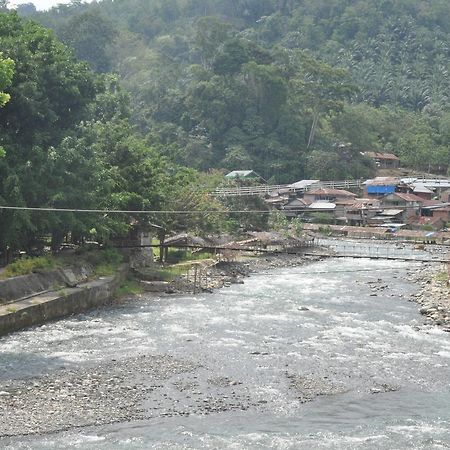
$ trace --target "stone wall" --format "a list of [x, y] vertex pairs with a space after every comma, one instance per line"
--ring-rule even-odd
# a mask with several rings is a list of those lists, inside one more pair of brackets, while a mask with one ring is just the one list
[[71, 287], [75, 286], [81, 282], [87, 281], [88, 277], [93, 273], [93, 267], [86, 265], [54, 270], [49, 272], [37, 273], [15, 277], [3, 280], [0, 280], [0, 305], [6, 303], [12, 302], [37, 293], [51, 290], [55, 290], [67, 286]]
[[6, 305], [0, 306], [0, 335], [23, 329], [30, 326], [42, 324], [48, 321], [68, 316], [75, 313], [79, 313], [105, 304], [109, 303], [114, 297], [118, 288], [126, 278], [128, 274], [128, 267], [123, 266], [114, 277], [107, 277], [81, 284], [76, 287], [68, 288], [62, 290], [43, 293]]

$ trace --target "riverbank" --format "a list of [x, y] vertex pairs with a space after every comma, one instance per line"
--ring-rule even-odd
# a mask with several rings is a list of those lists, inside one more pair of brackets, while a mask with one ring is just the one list
[[177, 277], [171, 282], [160, 285], [161, 289], [159, 291], [157, 285], [146, 290], [147, 282], [143, 280], [142, 285], [144, 291], [171, 294], [195, 293], [204, 292], [211, 293], [216, 290], [236, 284], [243, 284], [245, 279], [252, 274], [268, 270], [279, 268], [295, 267], [322, 260], [324, 254], [332, 253], [331, 249], [317, 248], [318, 255], [314, 255], [314, 250], [310, 250], [309, 254], [299, 253], [272, 253], [258, 254], [250, 256], [246, 255], [238, 255], [232, 260], [213, 260], [195, 261], [191, 263], [185, 263], [185, 273]]
[[417, 294], [413, 295], [413, 300], [417, 302], [421, 306], [420, 313], [426, 317], [428, 322], [442, 327], [445, 331], [450, 332], [450, 290], [448, 273], [448, 269], [447, 265], [442, 264], [438, 266], [434, 265], [429, 265], [419, 272], [412, 276], [412, 281], [420, 284], [420, 290]]
[[128, 265], [123, 265], [116, 270], [115, 276], [88, 278], [92, 271], [86, 267], [61, 269], [57, 271], [40, 274], [34, 274], [13, 278], [0, 282], [0, 287], [4, 284], [2, 292], [10, 294], [8, 303], [0, 304], [0, 336], [34, 326], [41, 325], [53, 320], [59, 319], [105, 305], [114, 299], [119, 288], [128, 276], [129, 270]]

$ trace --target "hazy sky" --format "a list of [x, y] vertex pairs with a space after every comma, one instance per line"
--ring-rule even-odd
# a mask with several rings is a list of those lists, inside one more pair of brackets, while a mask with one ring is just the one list
[[[36, 7], [37, 9], [42, 10], [48, 9], [59, 4], [65, 4], [70, 3], [70, 0], [11, 0], [9, 4], [13, 6], [25, 3], [33, 3]], [[90, 2], [92, 0], [85, 0], [86, 2]]]

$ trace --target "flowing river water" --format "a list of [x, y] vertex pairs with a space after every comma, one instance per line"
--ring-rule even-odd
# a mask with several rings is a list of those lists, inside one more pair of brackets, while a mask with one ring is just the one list
[[[208, 294], [167, 297], [142, 296], [119, 305], [66, 319], [0, 339], [0, 383], [12, 386], [21, 379], [44, 390], [48, 382], [54, 387], [66, 371], [91, 370], [102, 364], [125, 364], [127, 379], [139, 380], [139, 387], [150, 383], [148, 374], [139, 369], [139, 358], [162, 357], [154, 364], [165, 365], [167, 354], [175, 361], [184, 361], [188, 366], [151, 385], [139, 399], [142, 417], [101, 424], [37, 434], [0, 438], [0, 447], [7, 449], [229, 449], [431, 449], [450, 448], [450, 334], [425, 323], [410, 295], [419, 289], [408, 278], [408, 274], [421, 269], [420, 262], [347, 259], [322, 261], [299, 267], [277, 269], [253, 275], [245, 283]], [[72, 415], [70, 400], [57, 400]]]

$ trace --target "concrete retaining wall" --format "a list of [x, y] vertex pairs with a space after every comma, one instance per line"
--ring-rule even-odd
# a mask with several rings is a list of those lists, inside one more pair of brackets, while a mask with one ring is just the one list
[[48, 321], [68, 316], [72, 314], [82, 312], [108, 303], [113, 299], [118, 288], [126, 278], [128, 274], [128, 267], [122, 267], [116, 276], [112, 277], [107, 277], [82, 284], [74, 288], [68, 288], [60, 291], [41, 294], [7, 305], [0, 306], [0, 335], [23, 329], [30, 326], [42, 324]]
[[61, 287], [70, 286], [75, 286], [81, 282], [86, 281], [93, 272], [93, 268], [87, 264], [82, 266], [59, 269], [43, 273], [35, 273], [11, 278], [4, 280], [0, 280], [0, 305], [9, 302], [16, 300], [41, 292], [49, 290], [55, 290]]

